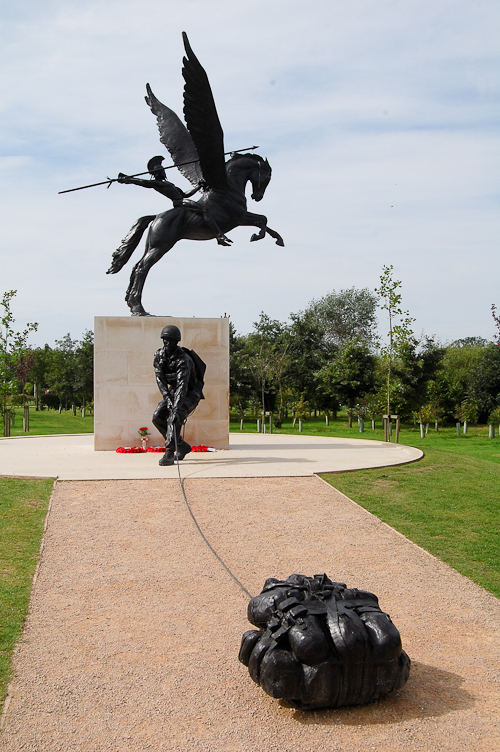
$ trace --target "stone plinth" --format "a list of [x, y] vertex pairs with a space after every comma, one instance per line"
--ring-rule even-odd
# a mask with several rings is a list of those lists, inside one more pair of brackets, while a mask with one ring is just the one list
[[154, 352], [163, 345], [159, 335], [166, 324], [176, 325], [182, 333], [181, 346], [195, 350], [207, 365], [204, 392], [204, 398], [186, 424], [185, 439], [193, 445], [203, 444], [221, 449], [229, 447], [229, 318], [129, 317], [94, 317], [95, 345], [94, 388], [94, 450], [114, 450], [118, 447], [140, 444], [138, 429], [146, 425], [151, 433], [148, 444], [152, 446], [163, 444], [163, 438], [152, 425], [151, 417], [161, 397], [156, 382], [153, 367]]

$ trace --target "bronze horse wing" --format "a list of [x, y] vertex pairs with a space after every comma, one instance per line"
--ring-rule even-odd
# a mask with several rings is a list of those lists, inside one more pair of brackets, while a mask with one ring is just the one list
[[173, 110], [167, 107], [156, 98], [148, 83], [146, 101], [155, 116], [156, 114], [161, 143], [166, 147], [179, 170], [195, 187], [202, 182], [206, 188], [224, 190], [229, 188], [226, 172], [223, 133], [209, 81], [206, 72], [192, 50], [185, 32], [183, 32], [183, 39], [187, 57], [183, 57], [184, 97], [184, 112], [187, 128]]
[[226, 173], [226, 166], [224, 154], [224, 138], [215, 103], [206, 72], [191, 49], [186, 33], [182, 33], [187, 57], [183, 57], [183, 66], [182, 73], [185, 81], [184, 92], [184, 114], [188, 131], [191, 135], [199, 155], [201, 170], [204, 181], [209, 188], [221, 190], [227, 190], [229, 186]]
[[175, 112], [159, 101], [153, 93], [149, 84], [146, 84], [147, 94], [145, 99], [151, 110], [156, 116], [161, 143], [166, 147], [173, 161], [183, 176], [191, 182], [193, 186], [198, 186], [203, 179], [198, 153], [193, 140], [186, 127]]

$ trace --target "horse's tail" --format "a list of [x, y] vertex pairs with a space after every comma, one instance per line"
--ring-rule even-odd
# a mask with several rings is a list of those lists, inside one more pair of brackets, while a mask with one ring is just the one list
[[138, 219], [124, 238], [119, 247], [112, 255], [112, 263], [106, 274], [114, 274], [121, 270], [128, 261], [134, 251], [137, 247], [148, 225], [155, 219], [156, 215], [148, 215]]

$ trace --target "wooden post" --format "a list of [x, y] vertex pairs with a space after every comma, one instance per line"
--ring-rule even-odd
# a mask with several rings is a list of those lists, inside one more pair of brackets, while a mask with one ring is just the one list
[[359, 432], [362, 433], [364, 432], [364, 421], [365, 420], [361, 419], [359, 421]]
[[240, 431], [244, 430], [243, 429], [243, 418], [241, 418], [240, 421]]
[[460, 437], [461, 433], [461, 424], [458, 420], [456, 423], [457, 436]]
[[6, 409], [5, 411], [4, 409], [4, 436], [6, 437], [10, 437], [11, 433], [10, 411]]
[[295, 415], [293, 418], [292, 427], [293, 428], [295, 427], [297, 419]]
[[387, 415], [383, 415], [382, 417], [383, 423], [384, 437], [384, 441], [388, 442], [390, 441], [389, 432], [389, 416]]
[[425, 437], [424, 424], [422, 423], [420, 423], [420, 438], [424, 439], [423, 438]]
[[257, 417], [257, 433], [260, 433], [260, 421]]
[[303, 420], [299, 419], [299, 432], [302, 432], [302, 421]]
[[29, 407], [28, 405], [24, 405], [23, 418], [23, 428], [24, 432], [28, 432], [30, 431], [29, 422]]
[[468, 425], [467, 420], [464, 420], [463, 429], [464, 436], [466, 433], [467, 435], [467, 431]]
[[399, 442], [400, 424], [400, 419], [399, 414], [396, 418], [396, 433], [395, 442], [397, 443]]
[[489, 424], [489, 439], [493, 439], [494, 437], [494, 425]]
[[269, 414], [269, 433], [272, 434], [272, 428], [273, 430], [272, 421], [272, 417], [273, 415], [272, 410]]
[[438, 421], [436, 418], [435, 423], [435, 430], [437, 433], [438, 429]]
[[325, 413], [325, 421], [327, 428], [329, 425], [329, 417], [328, 413]]
[[372, 424], [372, 431], [376, 430], [375, 429], [375, 421], [373, 418], [371, 422]]

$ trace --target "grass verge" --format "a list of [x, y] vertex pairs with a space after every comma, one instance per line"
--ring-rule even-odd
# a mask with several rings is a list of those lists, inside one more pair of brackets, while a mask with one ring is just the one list
[[45, 409], [42, 411], [37, 411], [30, 405], [30, 431], [26, 433], [23, 430], [23, 411], [19, 408], [15, 409], [15, 414], [14, 424], [11, 428], [11, 436], [49, 435], [54, 434], [68, 434], [93, 433], [93, 415], [86, 415], [83, 419], [79, 410], [74, 416], [71, 410], [59, 412], [58, 410]]
[[11, 671], [11, 656], [15, 644], [20, 637], [26, 616], [34, 571], [37, 563], [44, 522], [53, 485], [53, 479], [22, 479], [0, 477], [0, 677], [0, 704], [4, 698]]
[[427, 446], [422, 461], [408, 465], [360, 471], [353, 473], [326, 474], [322, 476], [333, 486], [416, 543], [500, 598], [500, 557], [498, 527], [500, 515], [500, 465], [490, 460], [445, 450]]

